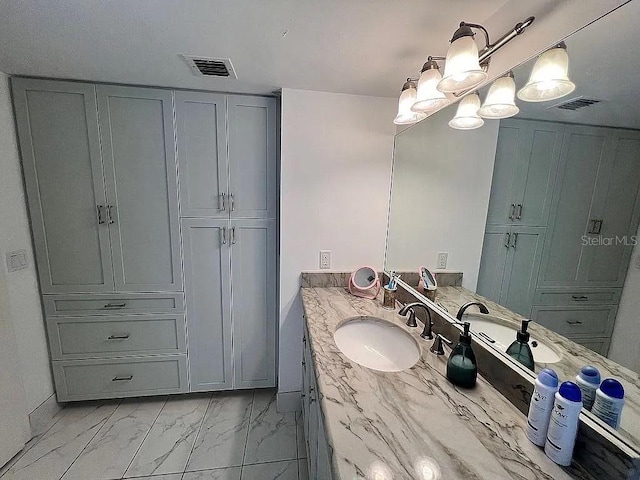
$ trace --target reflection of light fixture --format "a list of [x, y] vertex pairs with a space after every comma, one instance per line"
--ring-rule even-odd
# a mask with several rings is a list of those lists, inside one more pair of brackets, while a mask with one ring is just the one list
[[447, 53], [443, 78], [436, 87], [442, 92], [453, 93], [475, 87], [484, 81], [489, 75], [480, 67], [478, 47], [474, 39], [474, 34], [470, 27], [463, 22], [460, 27], [454, 34], [449, 48]]
[[449, 104], [450, 100], [441, 92], [435, 89], [442, 77], [437, 64], [435, 60], [443, 60], [443, 57], [433, 57], [429, 56], [427, 61], [422, 68], [417, 87], [417, 97], [416, 101], [411, 108], [412, 111], [417, 112], [429, 113], [434, 111]]
[[478, 112], [481, 117], [493, 119], [501, 119], [510, 117], [516, 115], [519, 111], [514, 99], [515, 95], [515, 84], [513, 72], [510, 70], [507, 74], [495, 80], [491, 86], [485, 99], [484, 103]]
[[[490, 43], [488, 32], [482, 25], [462, 22], [452, 37], [451, 44], [447, 53], [443, 78], [436, 87], [442, 92], [453, 93], [471, 89], [482, 83], [488, 76], [487, 72], [489, 59], [495, 52], [517, 36], [524, 32], [526, 28], [532, 24], [535, 18], [529, 17], [518, 24], [494, 43]], [[473, 28], [481, 30], [485, 38], [485, 47], [479, 52], [474, 37]]]
[[568, 75], [568, 63], [569, 61], [565, 42], [561, 43], [543, 53], [537, 60], [532, 70], [529, 80], [525, 86], [519, 90], [517, 95], [520, 100], [531, 102], [540, 102], [557, 99], [569, 94], [574, 91], [576, 87], [574, 83], [569, 80]]
[[417, 93], [414, 80], [408, 78], [403, 86], [398, 105], [398, 112], [394, 122], [397, 125], [403, 125], [412, 124], [426, 118], [426, 114], [413, 112], [411, 108], [415, 102]]
[[480, 99], [477, 93], [475, 92], [464, 97], [459, 103], [455, 117], [449, 122], [449, 126], [455, 129], [468, 130], [481, 127], [484, 123], [483, 119], [477, 114], [480, 107]]

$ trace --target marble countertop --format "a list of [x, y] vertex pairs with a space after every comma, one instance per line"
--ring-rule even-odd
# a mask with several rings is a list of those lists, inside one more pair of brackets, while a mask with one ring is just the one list
[[[638, 374], [581, 345], [576, 343], [553, 331], [539, 324], [532, 322], [529, 327], [531, 335], [553, 347], [563, 356], [559, 362], [551, 364], [544, 364], [536, 363], [536, 371], [545, 367], [553, 368], [558, 374], [561, 380], [573, 380], [581, 368], [586, 365], [592, 365], [598, 368], [603, 378], [614, 377], [621, 381], [625, 389], [625, 401], [620, 428], [617, 432], [603, 422], [597, 422], [613, 433], [617, 433], [634, 448], [640, 447], [640, 378]], [[494, 302], [463, 287], [457, 286], [438, 287], [436, 301], [445, 306], [451, 315], [455, 316], [460, 306], [470, 301], [481, 301], [487, 306], [491, 315], [499, 317], [509, 322], [512, 327], [518, 328], [526, 318]], [[470, 308], [469, 312], [478, 311]]]
[[[559, 480], [588, 477], [575, 467], [562, 468], [547, 458], [542, 449], [529, 442], [525, 434], [526, 418], [480, 376], [475, 388], [469, 390], [456, 387], [445, 378], [446, 356], [438, 357], [428, 351], [431, 343], [420, 338], [421, 327], [410, 329], [404, 325], [405, 318], [380, 307], [380, 300], [368, 300], [351, 296], [341, 287], [301, 288], [306, 321], [327, 439], [333, 451], [332, 462], [334, 480], [366, 478], [384, 480], [440, 478], [445, 479], [536, 479]], [[421, 357], [415, 366], [402, 372], [388, 373], [371, 370], [354, 363], [341, 353], [333, 341], [333, 332], [342, 319], [364, 315], [376, 316], [400, 325], [415, 336], [422, 348]], [[441, 477], [429, 477], [434, 461], [441, 472]]]

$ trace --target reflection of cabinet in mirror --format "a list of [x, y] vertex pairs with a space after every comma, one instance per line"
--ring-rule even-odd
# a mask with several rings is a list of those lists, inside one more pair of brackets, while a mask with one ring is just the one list
[[[489, 209], [478, 284], [478, 292], [576, 341], [606, 354], [629, 261], [640, 214], [639, 202], [640, 180], [640, 132], [617, 129], [524, 120], [504, 120], [500, 127]], [[538, 256], [532, 251], [519, 255], [504, 245], [505, 234], [512, 236], [518, 231], [516, 225], [537, 225], [545, 238], [544, 247]]]

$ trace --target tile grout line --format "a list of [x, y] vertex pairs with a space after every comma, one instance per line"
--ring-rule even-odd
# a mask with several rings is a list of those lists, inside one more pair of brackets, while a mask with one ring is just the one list
[[242, 477], [242, 472], [244, 468], [246, 456], [247, 447], [249, 434], [251, 427], [252, 418], [255, 401], [255, 397], [256, 389], [253, 389], [252, 394], [252, 398], [250, 411], [247, 428], [247, 432], [245, 438], [245, 443], [244, 447], [243, 454], [241, 469], [241, 479]]
[[103, 421], [101, 426], [97, 430], [95, 434], [90, 438], [78, 455], [74, 459], [59, 478], [61, 480], [71, 468], [86, 449], [93, 439], [95, 438], [105, 425], [115, 413], [122, 404], [122, 399], [119, 399], [118, 403], [116, 407], [110, 415]]
[[168, 402], [169, 396], [166, 396], [164, 402], [162, 406], [159, 410], [158, 413], [153, 421], [150, 426], [142, 441], [136, 450], [131, 460], [128, 464], [124, 471], [123, 477], [122, 478], [126, 477], [127, 471], [128, 471], [143, 445], [156, 422]]
[[208, 404], [201, 421], [197, 431], [189, 454], [186, 462], [184, 466], [181, 478], [183, 478], [194, 450], [202, 429], [205, 419], [213, 401], [213, 396], [215, 392], [210, 394]]

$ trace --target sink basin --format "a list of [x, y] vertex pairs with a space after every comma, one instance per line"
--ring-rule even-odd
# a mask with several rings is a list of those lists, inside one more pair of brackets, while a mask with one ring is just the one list
[[334, 341], [343, 354], [353, 361], [363, 366], [374, 370], [386, 372], [398, 372], [412, 367], [420, 357], [420, 347], [417, 341], [407, 332], [402, 328], [386, 320], [374, 317], [360, 316], [347, 319], [340, 323], [334, 334]]
[[[509, 346], [516, 338], [517, 329], [510, 326], [505, 325], [506, 321], [498, 318], [487, 315], [464, 315], [463, 320], [471, 322], [471, 331], [477, 334], [479, 337], [499, 350], [505, 353]], [[550, 364], [555, 363], [561, 360], [561, 356], [552, 348], [537, 339], [532, 335], [529, 342], [534, 358], [534, 361], [538, 363]], [[488, 319], [493, 318], [493, 320]]]

